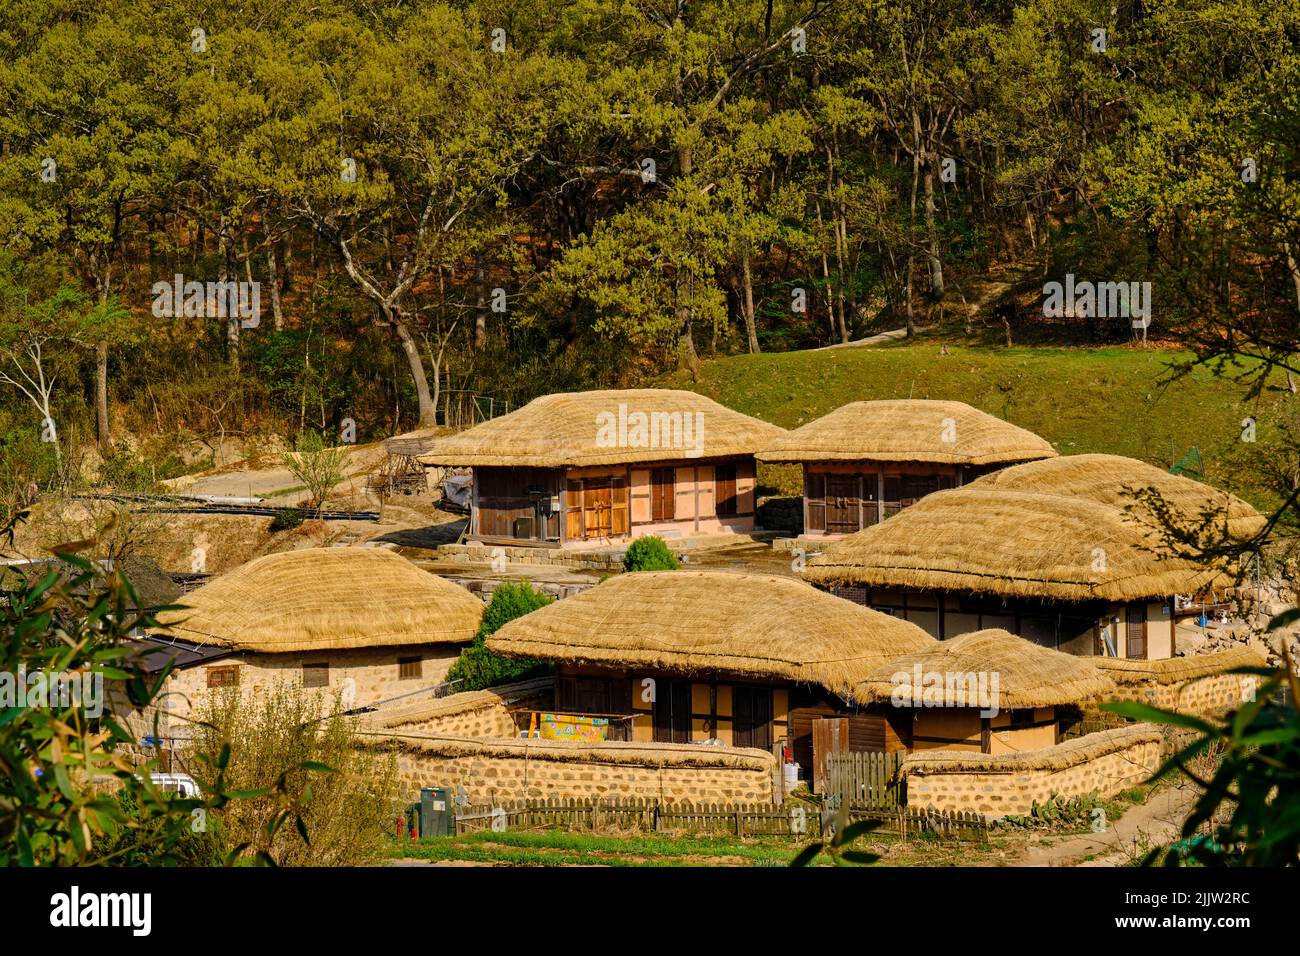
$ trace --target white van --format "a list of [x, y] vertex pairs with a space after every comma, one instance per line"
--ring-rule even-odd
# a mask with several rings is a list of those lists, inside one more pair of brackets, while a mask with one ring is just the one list
[[154, 772], [149, 775], [150, 782], [163, 791], [185, 799], [201, 799], [201, 792], [197, 783], [190, 775], [182, 773], [168, 773]]

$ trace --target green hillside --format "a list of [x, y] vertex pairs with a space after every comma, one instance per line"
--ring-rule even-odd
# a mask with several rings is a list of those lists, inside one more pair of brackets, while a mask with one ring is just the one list
[[[1202, 368], [1177, 381], [1168, 381], [1170, 365], [1188, 358], [1184, 353], [1132, 348], [950, 348], [946, 356], [934, 341], [883, 348], [849, 348], [738, 356], [703, 363], [698, 383], [678, 375], [668, 383], [702, 392], [727, 406], [786, 427], [795, 427], [853, 400], [897, 398], [948, 399], [963, 401], [1044, 436], [1063, 454], [1105, 452], [1135, 457], [1168, 468], [1194, 446], [1201, 450], [1207, 480], [1238, 493], [1262, 508], [1280, 500], [1270, 477], [1283, 461], [1283, 430], [1297, 405], [1280, 375], [1258, 400], [1247, 400], [1245, 386]], [[789, 470], [764, 473], [767, 482], [793, 492]], [[1256, 419], [1256, 443], [1242, 442], [1242, 422], [1248, 415]]]

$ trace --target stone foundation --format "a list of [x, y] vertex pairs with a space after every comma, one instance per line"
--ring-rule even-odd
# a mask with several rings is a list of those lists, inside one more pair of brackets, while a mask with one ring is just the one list
[[1140, 724], [1081, 737], [1041, 750], [997, 756], [949, 751], [930, 751], [909, 755], [904, 764], [909, 808], [978, 812], [989, 818], [1029, 814], [1035, 804], [1042, 805], [1054, 795], [1067, 799], [1096, 791], [1105, 797], [1146, 780], [1161, 765], [1163, 734], [1151, 724]]
[[513, 738], [475, 739], [460, 737], [367, 732], [362, 745], [396, 753], [404, 798], [415, 799], [421, 786], [463, 787], [471, 803], [527, 798], [570, 797], [639, 797], [669, 802], [774, 802], [775, 757], [761, 750], [675, 744], [608, 742], [575, 744], [564, 741]]

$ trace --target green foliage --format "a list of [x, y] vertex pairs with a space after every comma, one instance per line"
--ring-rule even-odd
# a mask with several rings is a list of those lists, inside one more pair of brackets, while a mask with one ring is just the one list
[[313, 430], [306, 433], [297, 452], [287, 452], [282, 457], [282, 464], [308, 489], [310, 509], [318, 511], [322, 508], [330, 493], [343, 479], [348, 452], [345, 447], [328, 447], [319, 432]]
[[[226, 745], [230, 754], [226, 775], [229, 787], [249, 797], [224, 807], [215, 815], [222, 851], [233, 858], [272, 859], [282, 866], [343, 866], [371, 864], [384, 852], [397, 810], [397, 771], [395, 757], [360, 748], [352, 723], [341, 715], [340, 701], [286, 682], [278, 682], [255, 697], [240, 693], [237, 687], [207, 698], [197, 715], [199, 734], [195, 755], [200, 762], [215, 760]], [[295, 826], [283, 826], [291, 817]]]
[[1038, 828], [1061, 829], [1076, 829], [1090, 824], [1093, 809], [1108, 810], [1107, 802], [1100, 797], [1099, 791], [1094, 790], [1089, 794], [1066, 798], [1054, 793], [1043, 803], [1034, 802], [1029, 813], [1025, 815], [1008, 814], [998, 821], [1000, 826], [1017, 829]]
[[[175, 799], [151, 784], [147, 775], [158, 768], [156, 760], [137, 765], [122, 748], [136, 742], [119, 718], [122, 712], [147, 706], [158, 694], [172, 667], [151, 676], [130, 658], [123, 642], [135, 628], [156, 628], [155, 609], [144, 608], [131, 584], [117, 572], [101, 573], [97, 566], [69, 550], [89, 549], [94, 542], [83, 543], [55, 549], [63, 564], [35, 574], [9, 574], [0, 579], [0, 674], [43, 673], [48, 685], [57, 675], [78, 672], [85, 678], [102, 678], [104, 691], [42, 702], [24, 700], [0, 710], [0, 865], [76, 865], [122, 862], [174, 862], [205, 850], [190, 839], [196, 814], [213, 814], [252, 794], [234, 792], [227, 784], [229, 748], [217, 742], [196, 776], [203, 795], [197, 799]], [[11, 546], [19, 514], [0, 525], [0, 544]], [[286, 807], [278, 819], [282, 823], [296, 808]], [[273, 856], [263, 855], [260, 862], [275, 863]]]
[[[1199, 865], [1294, 866], [1300, 864], [1300, 717], [1296, 703], [1300, 698], [1300, 684], [1288, 654], [1284, 669], [1245, 668], [1235, 672], [1263, 678], [1254, 698], [1220, 719], [1199, 718], [1134, 702], [1108, 702], [1103, 708], [1137, 720], [1149, 721], [1190, 733], [1192, 739], [1171, 756], [1153, 776], [1153, 780], [1177, 772], [1190, 779], [1203, 791], [1181, 829], [1181, 840], [1173, 846], [1153, 849], [1143, 861], [1143, 865]], [[1300, 611], [1289, 611], [1271, 621], [1270, 630], [1300, 620]], [[1221, 754], [1208, 774], [1197, 764], [1215, 753]], [[1289, 702], [1281, 702], [1283, 689], [1289, 692]]]
[[680, 570], [680, 563], [663, 539], [657, 536], [647, 535], [638, 538], [631, 543], [624, 555], [623, 566], [625, 572]]
[[508, 622], [549, 604], [554, 599], [535, 589], [528, 581], [503, 583], [494, 590], [479, 630], [470, 646], [464, 649], [447, 674], [447, 681], [459, 681], [453, 689], [457, 692], [477, 690], [525, 679], [549, 672], [551, 666], [541, 662], [501, 657], [485, 647], [485, 639]]
[[878, 862], [879, 855], [868, 851], [847, 849], [858, 838], [878, 828], [883, 824], [883, 820], [865, 820], [850, 824], [849, 807], [848, 802], [840, 802], [836, 808], [829, 829], [831, 838], [811, 843], [788, 864], [792, 867], [806, 867], [814, 864], [824, 852], [837, 865], [849, 864], [868, 865]]
[[297, 508], [287, 508], [277, 512], [267, 528], [272, 534], [297, 528], [304, 522], [307, 516], [306, 512]]

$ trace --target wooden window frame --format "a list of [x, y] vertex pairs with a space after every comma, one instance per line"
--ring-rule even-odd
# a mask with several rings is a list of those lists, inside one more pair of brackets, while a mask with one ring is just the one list
[[[318, 663], [305, 663], [301, 664], [302, 678], [302, 687], [307, 688], [330, 687], [330, 666], [328, 662], [320, 662]], [[316, 675], [324, 673], [324, 682], [317, 680]], [[310, 680], [308, 674], [312, 675]]]
[[423, 658], [419, 656], [414, 656], [410, 657], [398, 657], [399, 680], [418, 680], [423, 679]]
[[215, 688], [239, 685], [239, 665], [221, 665], [208, 668], [206, 672], [206, 687]]

